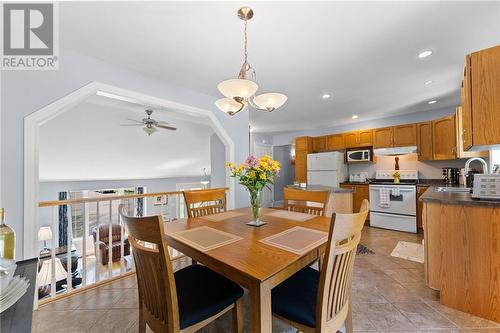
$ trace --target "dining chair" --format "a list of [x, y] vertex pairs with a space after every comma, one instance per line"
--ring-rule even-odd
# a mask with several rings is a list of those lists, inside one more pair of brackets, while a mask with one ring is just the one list
[[120, 215], [126, 226], [135, 264], [139, 299], [139, 332], [146, 332], [146, 324], [155, 332], [180, 332], [185, 333], [197, 331], [230, 310], [233, 316], [233, 332], [242, 332], [243, 328], [241, 306], [241, 298], [243, 294], [243, 290], [240, 286], [202, 265], [194, 265], [188, 266], [174, 273], [170, 260], [162, 216], [134, 217], [124, 216], [121, 204], [119, 208]]
[[326, 207], [328, 200], [330, 192], [328, 191], [314, 191], [300, 190], [288, 188], [284, 188], [284, 209], [290, 211], [299, 212], [316, 215], [325, 216]]
[[183, 191], [187, 214], [189, 218], [203, 216], [215, 214], [220, 213], [226, 211], [226, 193], [224, 188], [217, 188], [213, 189], [197, 190], [187, 191]]
[[365, 199], [362, 203], [360, 212], [352, 214], [344, 214], [336, 213], [332, 215], [326, 247], [324, 266], [318, 271], [308, 266], [298, 272], [272, 290], [272, 310], [274, 315], [303, 332], [337, 332], [344, 322], [347, 332], [352, 332], [351, 282], [355, 255], [361, 236], [362, 229], [369, 210], [369, 202]]

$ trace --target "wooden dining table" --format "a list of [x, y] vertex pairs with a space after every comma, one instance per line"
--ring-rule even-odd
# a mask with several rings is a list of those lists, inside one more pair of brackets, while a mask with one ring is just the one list
[[[263, 207], [260, 219], [268, 223], [257, 228], [245, 224], [251, 220], [251, 213], [250, 208], [242, 208], [230, 211], [243, 213], [242, 215], [230, 217], [219, 221], [210, 220], [205, 217], [191, 218], [165, 223], [168, 245], [224, 276], [239, 284], [249, 291], [250, 305], [250, 332], [272, 332], [271, 290], [276, 286], [304, 267], [309, 265], [318, 258], [318, 248], [324, 247], [324, 244], [311, 249], [307, 253], [300, 255], [260, 242], [259, 240], [297, 226], [328, 232], [330, 224], [330, 218], [318, 216], [302, 222], [289, 219], [267, 216], [273, 209]], [[172, 233], [195, 228], [206, 226], [242, 237], [242, 239], [232, 243], [207, 251], [201, 251], [170, 236]]]

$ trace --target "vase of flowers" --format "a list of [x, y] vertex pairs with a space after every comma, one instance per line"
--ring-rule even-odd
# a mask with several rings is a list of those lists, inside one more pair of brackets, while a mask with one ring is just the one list
[[265, 188], [274, 183], [274, 180], [277, 176], [280, 169], [280, 162], [273, 160], [271, 156], [265, 155], [259, 158], [249, 155], [243, 164], [237, 165], [232, 162], [225, 163], [231, 172], [230, 176], [236, 178], [240, 184], [246, 187], [250, 195], [250, 201], [253, 220], [247, 224], [249, 225], [260, 226], [266, 223], [260, 220], [261, 198], [262, 192]]

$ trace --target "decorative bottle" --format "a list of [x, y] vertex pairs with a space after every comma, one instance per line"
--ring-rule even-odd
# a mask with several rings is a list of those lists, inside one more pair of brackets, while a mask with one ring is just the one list
[[5, 224], [5, 218], [4, 209], [0, 207], [0, 258], [5, 259], [14, 259], [15, 245], [15, 234], [14, 230]]

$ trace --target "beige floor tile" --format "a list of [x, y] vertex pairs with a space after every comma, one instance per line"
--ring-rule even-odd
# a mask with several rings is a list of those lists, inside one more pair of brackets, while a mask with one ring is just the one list
[[412, 330], [416, 329], [409, 319], [399, 312], [395, 306], [389, 303], [357, 303], [357, 309], [366, 316], [367, 319], [374, 325], [377, 330]]
[[49, 303], [45, 305], [39, 307], [39, 311], [65, 311], [72, 310], [78, 308], [81, 304], [83, 300], [84, 295], [84, 291], [83, 293], [79, 293], [69, 297], [66, 297], [57, 301]]
[[488, 320], [463, 312], [456, 310], [440, 304], [439, 301], [426, 302], [451, 321], [456, 324], [459, 328], [464, 329], [489, 328], [500, 328], [500, 324], [492, 321]]
[[424, 282], [423, 278], [419, 277], [414, 273], [408, 269], [402, 268], [398, 269], [388, 269], [384, 270], [385, 273], [395, 280], [400, 283], [413, 283]]
[[80, 304], [77, 309], [109, 309], [121, 298], [123, 294], [123, 290], [117, 289], [103, 289], [98, 288], [82, 293], [83, 295], [82, 300]]
[[45, 333], [49, 332], [53, 333], [66, 332], [88, 332], [93, 325], [98, 321], [102, 320], [107, 311], [105, 310], [75, 310], [71, 311], [56, 311], [52, 312], [34, 311], [33, 320], [32, 333]]
[[353, 330], [356, 331], [377, 331], [377, 329], [374, 324], [373, 324], [365, 313], [364, 311], [366, 307], [361, 305], [353, 303], [353, 314], [352, 312], [353, 319]]
[[111, 308], [116, 309], [122, 308], [123, 309], [138, 309], [139, 305], [138, 300], [138, 296], [137, 289], [124, 289], [122, 296], [111, 306]]
[[422, 302], [410, 303], [393, 303], [399, 311], [409, 319], [417, 328], [422, 329], [431, 329], [450, 328], [454, 328], [458, 327], [450, 321], [428, 305]]
[[109, 310], [90, 328], [89, 332], [101, 333], [102, 332], [125, 332], [133, 326], [138, 320], [138, 309], [120, 309], [118, 310]]
[[383, 284], [377, 285], [377, 289], [380, 294], [385, 297], [388, 301], [393, 302], [414, 302], [421, 301], [420, 297], [416, 296], [406, 289], [400, 284], [395, 282], [390, 284]]
[[382, 296], [376, 289], [354, 289], [353, 287], [352, 294], [352, 302], [355, 303], [388, 303], [387, 299]]
[[421, 283], [402, 283], [402, 286], [415, 296], [422, 298], [422, 300], [427, 301], [438, 301], [439, 299], [439, 292], [427, 287], [424, 283], [420, 282]]

